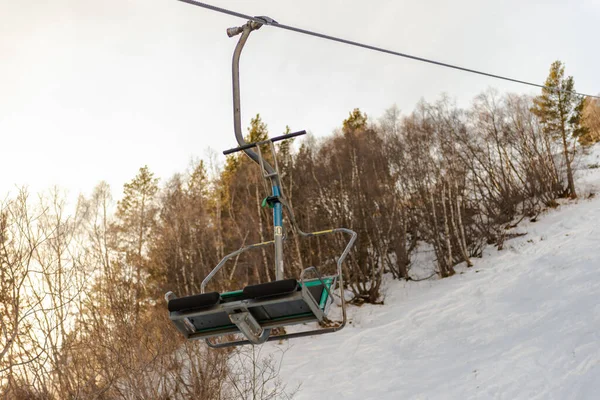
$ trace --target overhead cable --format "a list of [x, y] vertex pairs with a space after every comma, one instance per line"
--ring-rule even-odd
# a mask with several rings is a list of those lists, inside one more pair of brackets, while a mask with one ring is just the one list
[[263, 17], [251, 16], [194, 0], [177, 0], [179, 1], [207, 9], [221, 13], [256, 22], [261, 24], [320, 38], [370, 50], [384, 53], [453, 69], [498, 79], [535, 87], [552, 91], [570, 93], [575, 95], [600, 99], [600, 96], [590, 95], [572, 91], [568, 91], [555, 88], [550, 88], [544, 85], [490, 73], [434, 60], [395, 51], [333, 36], [320, 33], [279, 23], [268, 17]]

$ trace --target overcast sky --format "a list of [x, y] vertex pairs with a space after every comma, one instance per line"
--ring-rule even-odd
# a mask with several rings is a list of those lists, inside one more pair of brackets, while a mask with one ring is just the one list
[[[146, 163], [164, 181], [174, 173], [184, 171], [192, 157], [205, 157], [209, 147], [219, 152], [235, 145], [232, 126], [231, 57], [237, 40], [226, 37], [225, 28], [240, 25], [245, 21], [172, 0], [76, 0], [30, 1], [0, 0], [0, 196], [26, 183], [34, 192], [57, 184], [73, 193], [88, 193], [101, 180], [109, 181], [117, 198], [123, 185]], [[600, 0], [527, 1], [441, 0], [306, 0], [300, 1], [264, 0], [211, 0], [213, 4], [248, 14], [270, 16], [279, 22], [476, 69], [542, 83], [553, 60], [563, 60], [579, 91], [600, 93]], [[394, 103], [407, 114], [421, 98], [433, 101], [444, 91], [467, 107], [474, 96], [489, 87], [520, 93], [536, 93], [535, 89], [364, 50], [268, 27], [251, 34], [242, 57], [242, 120], [245, 127], [253, 115], [260, 112], [272, 135], [281, 134], [287, 124], [294, 130], [306, 129], [317, 136], [330, 134], [356, 106], [375, 119]]]

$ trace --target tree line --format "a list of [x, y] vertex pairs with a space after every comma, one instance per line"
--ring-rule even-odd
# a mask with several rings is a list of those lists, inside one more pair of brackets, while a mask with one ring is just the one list
[[[74, 213], [67, 213], [65, 201], [58, 190], [34, 200], [25, 190], [0, 204], [0, 390], [7, 398], [28, 399], [200, 398], [205, 399], [278, 398], [287, 394], [284, 384], [278, 381], [273, 362], [260, 363], [253, 353], [208, 350], [200, 343], [185, 343], [168, 320], [163, 294], [171, 290], [180, 296], [200, 293], [201, 282], [224, 255], [245, 245], [265, 241], [273, 236], [270, 210], [260, 205], [269, 191], [257, 167], [243, 154], [229, 156], [222, 167], [213, 161], [195, 161], [186, 172], [175, 175], [162, 184], [146, 165], [124, 187], [121, 199], [114, 202], [109, 185], [100, 183], [89, 198], [81, 197]], [[358, 232], [358, 240], [344, 267], [345, 281], [355, 303], [380, 303], [384, 274], [411, 281], [411, 266], [418, 246], [428, 246], [435, 255], [435, 273], [441, 278], [453, 275], [457, 264], [470, 266], [488, 244], [501, 248], [511, 234], [509, 230], [525, 218], [533, 220], [545, 209], [556, 206], [558, 198], [576, 198], [575, 174], [577, 157], [585, 146], [600, 140], [600, 101], [575, 97], [573, 78], [565, 76], [563, 64], [554, 62], [542, 93], [535, 97], [487, 91], [476, 97], [468, 109], [459, 108], [447, 95], [432, 103], [420, 102], [412, 113], [404, 115], [394, 106], [375, 121], [356, 108], [333, 135], [320, 139], [310, 137], [298, 144], [288, 141], [276, 145], [285, 194], [304, 232], [344, 226]], [[287, 277], [297, 277], [307, 266], [318, 266], [324, 274], [335, 272], [335, 261], [346, 243], [344, 237], [302, 239], [288, 229], [284, 255]], [[211, 283], [210, 290], [225, 291], [274, 279], [273, 254], [265, 248], [244, 254], [224, 266]], [[258, 114], [249, 125], [247, 141], [259, 141], [268, 138], [268, 128]], [[249, 371], [230, 360], [250, 359], [256, 367]]]

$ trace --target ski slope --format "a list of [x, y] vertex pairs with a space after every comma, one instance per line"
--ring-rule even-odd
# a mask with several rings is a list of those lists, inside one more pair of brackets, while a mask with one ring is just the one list
[[600, 162], [600, 147], [595, 147], [593, 153], [582, 160], [582, 170], [579, 175], [580, 200], [563, 205], [540, 216], [537, 223], [523, 223], [518, 229], [527, 235], [506, 242], [503, 252], [490, 246], [482, 259], [475, 259], [473, 268], [457, 268], [458, 274], [448, 279], [417, 282], [390, 281], [385, 290], [385, 306], [351, 307], [349, 315], [352, 323], [342, 331], [334, 334], [295, 340], [285, 344], [268, 344], [270, 350], [287, 349], [281, 370], [282, 380], [291, 388], [301, 383], [297, 399], [600, 399], [600, 194], [593, 199], [584, 199], [585, 194], [600, 190], [600, 168], [586, 169], [588, 165]]

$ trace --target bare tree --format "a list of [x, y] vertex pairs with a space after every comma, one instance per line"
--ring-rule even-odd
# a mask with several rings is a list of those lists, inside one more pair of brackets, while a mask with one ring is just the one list
[[591, 144], [600, 141], [600, 99], [586, 98], [583, 110], [583, 119], [582, 123], [587, 129], [586, 134], [581, 137], [580, 140], [583, 144]]
[[223, 399], [258, 400], [292, 399], [300, 389], [300, 384], [292, 390], [288, 390], [287, 385], [282, 382], [280, 375], [280, 370], [282, 366], [286, 350], [279, 350], [279, 354], [271, 353], [267, 355], [263, 355], [263, 347], [257, 346], [251, 346], [237, 349], [230, 355], [229, 365], [230, 369], [227, 375], [227, 379]]

